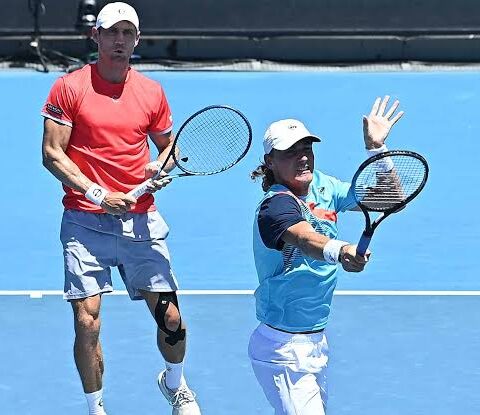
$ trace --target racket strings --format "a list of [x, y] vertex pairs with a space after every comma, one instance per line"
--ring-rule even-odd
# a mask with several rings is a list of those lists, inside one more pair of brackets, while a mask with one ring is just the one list
[[242, 116], [232, 109], [215, 107], [202, 112], [190, 120], [180, 132], [176, 143], [179, 153], [176, 158], [179, 166], [186, 171], [203, 174], [207, 174], [225, 170], [237, 162], [244, 154], [250, 145], [251, 135], [249, 126]]
[[[235, 135], [226, 136], [224, 132], [216, 132], [212, 130], [212, 126], [202, 126], [189, 132], [190, 138], [188, 141], [182, 140], [180, 147], [180, 163], [186, 168], [191, 171], [200, 172], [207, 172], [221, 170], [225, 165], [229, 165], [237, 159], [239, 152], [230, 142], [232, 139], [235, 140]], [[214, 142], [212, 138], [222, 135], [224, 142]], [[209, 143], [202, 142], [202, 137], [210, 137]], [[232, 128], [227, 125], [222, 128]]]
[[414, 157], [403, 154], [393, 155], [389, 156], [394, 167], [389, 171], [385, 171], [385, 162], [381, 159], [366, 166], [357, 179], [354, 186], [354, 190], [358, 200], [366, 207], [371, 210], [382, 211], [388, 210], [404, 204], [406, 200], [419, 191], [423, 185], [427, 171], [424, 163], [420, 160]]

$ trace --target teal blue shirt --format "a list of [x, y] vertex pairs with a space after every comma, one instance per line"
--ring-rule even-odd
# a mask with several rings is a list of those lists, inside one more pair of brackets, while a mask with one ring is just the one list
[[349, 184], [324, 174], [315, 170], [308, 194], [303, 200], [298, 199], [283, 185], [274, 185], [265, 193], [256, 210], [253, 233], [253, 246], [255, 263], [258, 275], [259, 285], [255, 292], [257, 319], [278, 329], [295, 332], [320, 330], [326, 327], [336, 281], [337, 265], [329, 264], [322, 260], [314, 259], [304, 255], [299, 249], [291, 245], [283, 244], [281, 250], [267, 247], [263, 241], [259, 231], [258, 216], [260, 207], [265, 200], [279, 194], [290, 194], [299, 203], [303, 218], [310, 223], [315, 230], [331, 238], [337, 238], [337, 213], [355, 207], [356, 203]]

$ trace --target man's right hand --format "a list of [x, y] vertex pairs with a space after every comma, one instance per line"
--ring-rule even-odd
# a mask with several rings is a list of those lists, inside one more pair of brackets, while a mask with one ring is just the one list
[[368, 249], [364, 256], [357, 255], [357, 245], [348, 244], [342, 247], [340, 251], [339, 261], [342, 265], [343, 269], [348, 272], [362, 272], [369, 259], [371, 253]]
[[122, 192], [109, 192], [105, 197], [101, 205], [101, 206], [107, 213], [115, 215], [120, 215], [128, 212], [131, 208], [131, 206], [137, 202], [137, 199], [132, 196], [126, 194]]

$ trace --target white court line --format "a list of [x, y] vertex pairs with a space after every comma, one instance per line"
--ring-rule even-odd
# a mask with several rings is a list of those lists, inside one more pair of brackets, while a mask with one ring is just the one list
[[[0, 296], [28, 296], [31, 298], [43, 298], [43, 296], [63, 296], [63, 291], [59, 290], [0, 290]], [[253, 295], [254, 290], [179, 290], [178, 293], [180, 295]], [[106, 295], [120, 296], [124, 296], [128, 295], [127, 290], [117, 290], [111, 293], [106, 293]]]
[[352, 296], [480, 296], [480, 290], [338, 290], [334, 292], [335, 295]]
[[[480, 290], [336, 290], [334, 294], [340, 296], [480, 296]], [[63, 291], [59, 290], [0, 290], [0, 296], [28, 296], [31, 298], [42, 298], [45, 296], [63, 296]], [[253, 295], [254, 290], [179, 290], [178, 295]], [[106, 295], [124, 296], [128, 295], [126, 290], [118, 290]]]

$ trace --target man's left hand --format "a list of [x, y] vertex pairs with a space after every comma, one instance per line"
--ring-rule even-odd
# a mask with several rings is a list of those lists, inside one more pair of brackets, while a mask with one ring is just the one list
[[386, 95], [382, 100], [380, 97], [376, 99], [368, 116], [363, 116], [363, 129], [365, 145], [367, 149], [373, 149], [382, 147], [393, 125], [404, 115], [404, 111], [396, 112], [400, 102], [397, 99], [387, 111], [387, 107], [390, 96]]
[[145, 178], [147, 179], [152, 178], [151, 184], [149, 183], [147, 188], [147, 192], [152, 193], [156, 191], [161, 189], [166, 186], [171, 182], [171, 179], [167, 178], [167, 172], [161, 171], [159, 177], [153, 180], [153, 177], [157, 176], [158, 172], [161, 167], [160, 161], [154, 161], [149, 163], [145, 167]]

